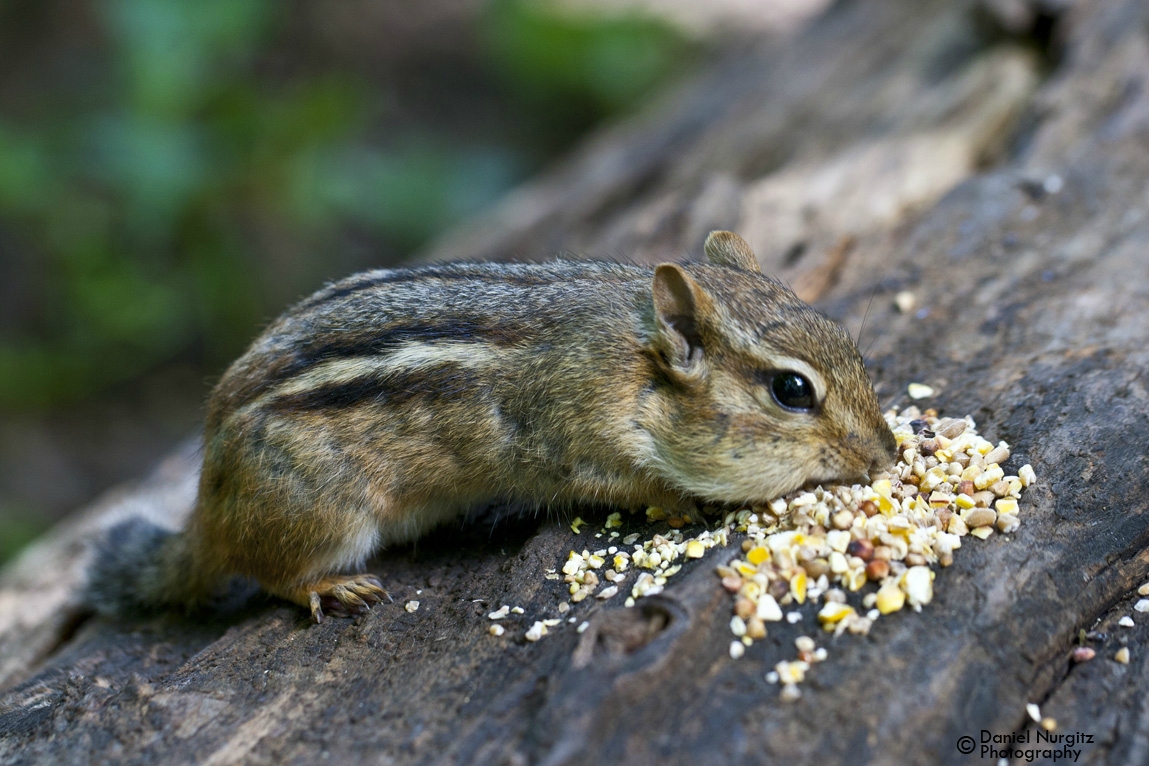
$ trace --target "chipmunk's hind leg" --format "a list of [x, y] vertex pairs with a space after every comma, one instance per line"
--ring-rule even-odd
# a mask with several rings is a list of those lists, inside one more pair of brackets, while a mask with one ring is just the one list
[[276, 588], [270, 591], [275, 595], [310, 609], [313, 620], [317, 623], [322, 623], [326, 616], [345, 617], [362, 614], [384, 599], [391, 601], [391, 596], [383, 587], [379, 578], [371, 574], [353, 575], [332, 575], [313, 581], [286, 588]]

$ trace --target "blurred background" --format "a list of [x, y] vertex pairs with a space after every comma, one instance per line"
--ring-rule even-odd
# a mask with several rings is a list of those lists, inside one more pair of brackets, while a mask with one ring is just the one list
[[599, 124], [626, 114], [733, 44], [795, 28], [824, 3], [803, 0], [418, 0], [0, 0], [0, 562], [57, 519], [117, 482], [141, 475], [177, 443], [195, 434], [210, 384], [270, 318], [326, 281], [366, 268], [401, 264], [444, 229], [491, 204]]

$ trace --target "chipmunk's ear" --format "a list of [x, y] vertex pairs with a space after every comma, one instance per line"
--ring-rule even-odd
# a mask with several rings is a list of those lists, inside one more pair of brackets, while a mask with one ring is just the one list
[[686, 383], [700, 380], [706, 375], [707, 367], [700, 328], [702, 318], [713, 310], [710, 297], [679, 265], [662, 264], [656, 267], [652, 287], [653, 300], [662, 356], [669, 372]]
[[756, 256], [748, 243], [735, 233], [727, 231], [712, 231], [708, 236], [704, 245], [704, 252], [710, 264], [753, 272], [760, 272], [761, 268]]

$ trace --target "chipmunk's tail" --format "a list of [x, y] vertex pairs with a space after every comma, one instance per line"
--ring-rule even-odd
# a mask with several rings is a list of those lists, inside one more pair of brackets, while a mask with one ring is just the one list
[[132, 517], [108, 529], [97, 543], [95, 556], [89, 570], [85, 598], [87, 604], [96, 611], [109, 614], [148, 613], [166, 609], [190, 610], [208, 605], [220, 590], [221, 578], [213, 573], [203, 571], [196, 560], [188, 537], [185, 533], [168, 530], [140, 517]]

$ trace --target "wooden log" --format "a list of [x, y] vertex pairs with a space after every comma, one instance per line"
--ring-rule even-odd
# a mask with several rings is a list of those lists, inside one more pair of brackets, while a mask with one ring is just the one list
[[[929, 403], [948, 414], [973, 414], [984, 434], [1013, 444], [1012, 464], [1032, 463], [1040, 480], [1022, 497], [1022, 527], [1009, 539], [970, 540], [937, 576], [933, 604], [879, 620], [869, 637], [824, 638], [807, 608], [803, 623], [779, 623], [738, 662], [728, 658], [730, 601], [714, 574], [721, 550], [689, 565], [664, 593], [627, 610], [616, 600], [574, 606], [585, 633], [565, 624], [535, 644], [520, 638], [532, 620], [554, 615], [565, 586], [545, 577], [570, 551], [592, 545], [559, 519], [477, 520], [381, 556], [373, 565], [397, 599], [361, 618], [309, 626], [298, 609], [267, 600], [206, 623], [170, 615], [127, 621], [85, 617], [75, 603], [90, 538], [116, 519], [137, 512], [176, 525], [193, 500], [195, 450], [184, 450], [140, 486], [120, 491], [49, 534], [0, 574], [0, 763], [464, 762], [565, 764], [615, 762], [970, 763], [956, 747], [963, 736], [1037, 735], [1025, 705], [1036, 702], [1062, 733], [1089, 733], [1078, 762], [1144, 762], [1149, 734], [1144, 697], [1148, 617], [1132, 611], [1136, 588], [1149, 578], [1149, 377], [1149, 7], [1138, 0], [1080, 0], [1072, 5], [878, 0], [838, 5], [798, 37], [741, 51], [631, 121], [604, 132], [485, 218], [445, 238], [428, 257], [542, 257], [559, 250], [657, 261], [694, 253], [711, 227], [745, 231], [768, 269], [784, 274], [833, 315], [856, 328], [870, 314], [864, 338], [883, 400], [905, 405], [904, 384], [919, 380], [939, 390]], [[786, 705], [763, 677], [803, 633], [814, 635], [830, 654], [810, 672], [801, 701]], [[488, 635], [486, 613], [502, 603], [524, 607], [501, 639]], [[1069, 654], [1086, 630], [1100, 631], [1095, 661], [1074, 665]], [[890, 304], [900, 290], [913, 291], [919, 310], [902, 315]], [[1121, 646], [1131, 651], [1128, 665], [1112, 660]]]

